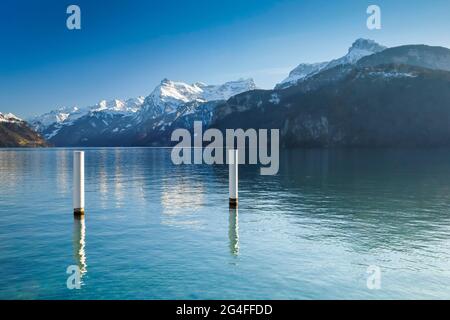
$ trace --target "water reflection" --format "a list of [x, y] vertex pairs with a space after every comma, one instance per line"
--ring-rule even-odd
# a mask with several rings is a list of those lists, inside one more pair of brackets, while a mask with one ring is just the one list
[[123, 150], [119, 149], [115, 149], [114, 154], [114, 195], [116, 208], [122, 208], [122, 207], [124, 203], [124, 178], [122, 170], [124, 169], [122, 158], [123, 154]]
[[[89, 235], [90, 279], [93, 274], [93, 257], [99, 274], [109, 274], [111, 278], [96, 277], [83, 291], [83, 298], [99, 299], [179, 298], [194, 297], [188, 292], [198, 292], [198, 298], [263, 298], [449, 298], [450, 224], [450, 150], [358, 150], [290, 150], [280, 152], [280, 173], [276, 176], [261, 176], [254, 166], [240, 166], [241, 225], [245, 246], [240, 252], [238, 210], [228, 209], [228, 171], [226, 166], [174, 166], [170, 160], [170, 150], [148, 149], [127, 149], [120, 152], [113, 149], [89, 149], [86, 165], [86, 195], [90, 210], [89, 227], [97, 230]], [[0, 151], [0, 258], [3, 275], [0, 280], [0, 298], [24, 298], [23, 292], [30, 292], [41, 298], [73, 298], [73, 293], [61, 287], [61, 257], [67, 257], [80, 267], [85, 285], [87, 281], [86, 232], [84, 219], [74, 221], [73, 230], [67, 230], [67, 215], [60, 215], [61, 208], [70, 206], [71, 193], [61, 191], [66, 180], [70, 189], [72, 151], [50, 150]], [[367, 292], [365, 280], [367, 265], [378, 264], [390, 279], [378, 293]], [[123, 192], [122, 210], [115, 209], [116, 191]], [[144, 285], [148, 290], [142, 294], [132, 289]], [[222, 284], [205, 291], [212, 281]], [[203, 273], [209, 276], [199, 278], [194, 275]], [[47, 269], [35, 269], [36, 264]], [[116, 219], [107, 219], [113, 213]], [[30, 284], [29, 279], [39, 279]]]
[[[279, 183], [274, 185], [271, 190], [264, 190], [264, 194], [276, 193], [282, 213], [295, 218], [298, 224], [321, 226], [314, 231], [317, 237], [348, 244], [354, 251], [363, 252], [369, 248], [387, 248], [400, 251], [413, 250], [417, 245], [447, 239], [450, 219], [446, 212], [446, 205], [449, 201], [450, 188], [447, 179], [450, 173], [447, 162], [450, 157], [449, 150], [435, 150], [431, 153], [423, 150], [386, 150], [293, 150], [281, 152]], [[268, 209], [255, 206], [259, 211]]]
[[76, 217], [75, 215], [74, 220], [73, 245], [74, 253], [74, 257], [77, 264], [80, 270], [80, 280], [87, 272], [87, 265], [85, 247], [85, 220], [84, 216]]
[[57, 152], [56, 153], [56, 172], [59, 173], [55, 175], [57, 182], [57, 186], [59, 190], [61, 190], [62, 193], [66, 193], [70, 191], [69, 184], [70, 186], [69, 175], [69, 171], [71, 168], [68, 157], [69, 157], [69, 154], [67, 150], [62, 150]]
[[203, 185], [200, 181], [194, 181], [191, 179], [180, 176], [175, 178], [163, 180], [161, 195], [161, 203], [163, 211], [162, 219], [164, 224], [175, 226], [193, 227], [197, 228], [201, 224], [195, 212], [200, 210], [204, 206], [205, 198], [205, 191]]
[[108, 192], [108, 175], [107, 171], [108, 161], [106, 150], [103, 150], [99, 152], [99, 156], [98, 165], [96, 166], [98, 169], [98, 174], [97, 172], [99, 189], [101, 207], [105, 209], [108, 208], [109, 203], [108, 198], [109, 193]]
[[9, 151], [11, 152], [4, 151], [0, 151], [0, 180], [3, 186], [13, 189], [22, 182], [22, 176], [15, 173], [23, 170], [24, 164], [24, 158], [19, 155], [17, 151]]
[[238, 214], [238, 209], [236, 208], [230, 208], [229, 211], [229, 229], [228, 233], [229, 237], [229, 245], [230, 251], [232, 255], [237, 256], [239, 253], [239, 235]]

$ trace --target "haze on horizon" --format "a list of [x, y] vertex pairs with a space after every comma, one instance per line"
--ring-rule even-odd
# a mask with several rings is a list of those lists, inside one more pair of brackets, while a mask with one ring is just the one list
[[[200, 0], [188, 2], [170, 0], [165, 2], [137, 0], [127, 2], [106, 0], [93, 1], [81, 0], [74, 1], [81, 9], [82, 29], [70, 31], [66, 27], [66, 10], [68, 3], [49, 0], [39, 1], [5, 0], [0, 8], [0, 112], [11, 112], [24, 118], [43, 113], [62, 106], [90, 106], [102, 99], [126, 98], [148, 95], [163, 78], [191, 83], [198, 82], [217, 84], [240, 78], [253, 78], [259, 88], [271, 88], [287, 76], [290, 70], [300, 63], [326, 61], [344, 55], [356, 38], [368, 38], [388, 47], [407, 44], [423, 44], [450, 47], [449, 33], [450, 29], [450, 3], [445, 0], [437, 0], [432, 3], [422, 0], [390, 0], [377, 1], [345, 0], [337, 3], [321, 0], [310, 1], [242, 0]], [[366, 28], [366, 9], [371, 4], [378, 4], [382, 11], [382, 30], [371, 31]]]

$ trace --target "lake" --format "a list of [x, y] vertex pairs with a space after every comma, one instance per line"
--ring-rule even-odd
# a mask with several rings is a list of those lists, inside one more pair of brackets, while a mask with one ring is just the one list
[[[72, 149], [0, 149], [0, 299], [393, 299], [450, 299], [450, 149], [391, 150], [288, 150], [280, 152], [280, 170], [277, 176], [260, 176], [258, 166], [239, 166], [239, 210], [230, 210], [228, 204], [228, 168], [224, 165], [172, 165], [169, 149], [147, 148], [85, 148], [86, 214], [83, 220], [74, 219], [72, 204]], [[77, 265], [82, 273], [81, 288], [70, 290], [67, 286], [67, 267]], [[372, 291], [367, 285], [370, 265], [380, 269], [380, 288]]]

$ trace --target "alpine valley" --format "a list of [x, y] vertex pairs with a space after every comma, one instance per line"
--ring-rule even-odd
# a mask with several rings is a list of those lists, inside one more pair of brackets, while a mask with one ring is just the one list
[[272, 90], [257, 89], [252, 79], [234, 81], [219, 85], [208, 85], [201, 83], [188, 84], [164, 79], [148, 96], [122, 100], [102, 101], [95, 105], [81, 108], [74, 107], [57, 109], [29, 120], [30, 126], [54, 146], [169, 146], [175, 144], [170, 138], [174, 129], [181, 128], [192, 130], [194, 121], [202, 121], [205, 128], [212, 127], [220, 129], [253, 128], [280, 129], [280, 144], [285, 147], [328, 147], [339, 146], [348, 147], [359, 146], [370, 147], [393, 146], [450, 146], [450, 49], [420, 45], [410, 45], [388, 48], [371, 40], [357, 39], [345, 55], [332, 61], [299, 65]]

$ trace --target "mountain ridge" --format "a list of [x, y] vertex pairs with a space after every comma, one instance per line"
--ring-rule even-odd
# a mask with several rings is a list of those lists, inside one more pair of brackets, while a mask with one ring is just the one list
[[0, 112], [0, 147], [44, 147], [48, 146], [47, 142], [36, 132], [28, 126], [28, 124], [23, 120], [11, 113], [4, 114]]
[[[147, 97], [140, 99], [137, 108], [125, 113], [123, 105], [120, 101], [102, 102], [80, 115], [81, 109], [74, 110], [73, 116], [62, 113], [60, 123], [56, 121], [45, 132], [51, 143], [57, 146], [170, 146], [170, 133], [177, 128], [192, 129], [193, 121], [202, 121], [204, 127], [235, 128], [251, 125], [255, 128], [280, 128], [282, 135], [282, 145], [292, 147], [317, 146], [321, 147], [365, 145], [391, 145], [380, 132], [373, 130], [368, 134], [366, 128], [359, 128], [357, 132], [346, 126], [359, 127], [352, 120], [329, 115], [330, 110], [355, 117], [364, 122], [370, 121], [370, 108], [387, 113], [386, 106], [390, 106], [409, 119], [413, 116], [403, 106], [390, 104], [407, 102], [414, 106], [418, 120], [426, 116], [418, 114], [419, 107], [415, 105], [414, 99], [426, 105], [430, 102], [421, 100], [419, 93], [437, 103], [431, 107], [441, 119], [429, 119], [437, 126], [432, 134], [435, 140], [437, 135], [448, 135], [443, 120], [447, 116], [445, 103], [448, 89], [447, 73], [450, 69], [450, 49], [420, 45], [411, 45], [387, 48], [372, 40], [358, 39], [352, 44], [346, 56], [316, 65], [290, 85], [269, 90], [257, 89], [252, 80], [243, 79], [212, 87], [198, 82], [191, 84], [164, 79]], [[408, 125], [392, 114], [403, 130], [408, 133], [413, 144], [423, 145], [425, 140], [414, 135]], [[427, 131], [424, 124], [416, 120], [417, 132]], [[387, 118], [372, 116], [379, 121], [390, 122]], [[337, 119], [341, 124], [341, 131], [335, 129]], [[426, 88], [436, 96], [431, 96], [420, 88]], [[359, 108], [368, 114], [354, 114]], [[431, 82], [443, 92], [430, 87]], [[391, 90], [390, 85], [397, 87], [397, 92]], [[396, 143], [406, 144], [405, 139]], [[110, 108], [118, 112], [109, 112]], [[316, 117], [322, 112], [321, 118]]]
[[[384, 64], [375, 66], [338, 66], [312, 78], [313, 84], [306, 82], [281, 90], [271, 90], [238, 95], [217, 107], [211, 126], [221, 130], [237, 128], [280, 128], [280, 142], [283, 147], [293, 148], [298, 147], [405, 147], [450, 146], [450, 71], [436, 70], [410, 65]], [[273, 103], [272, 95], [277, 95], [277, 103]]]
[[306, 79], [320, 72], [340, 65], [349, 64], [354, 64], [362, 58], [376, 53], [384, 51], [387, 47], [381, 45], [374, 41], [369, 39], [360, 38], [353, 42], [347, 53], [347, 54], [340, 58], [325, 62], [314, 63], [312, 64], [302, 63], [292, 70], [287, 78], [275, 86], [275, 89], [284, 89], [290, 86], [296, 85], [297, 83]]
[[132, 109], [123, 106], [124, 102], [121, 100], [103, 101], [91, 107], [67, 109], [59, 109], [62, 111], [53, 111], [35, 118], [31, 121], [32, 125], [50, 141], [57, 146], [67, 146], [90, 145], [99, 143], [108, 146], [117, 144], [126, 145], [131, 143], [127, 140], [132, 140], [134, 144], [142, 144], [141, 140], [146, 139], [150, 128], [159, 129], [169, 126], [180, 117], [195, 113], [196, 106], [212, 101], [227, 100], [230, 96], [257, 88], [253, 79], [241, 79], [218, 85], [208, 85], [198, 82], [191, 84], [163, 79], [147, 97], [139, 99], [139, 103]]

